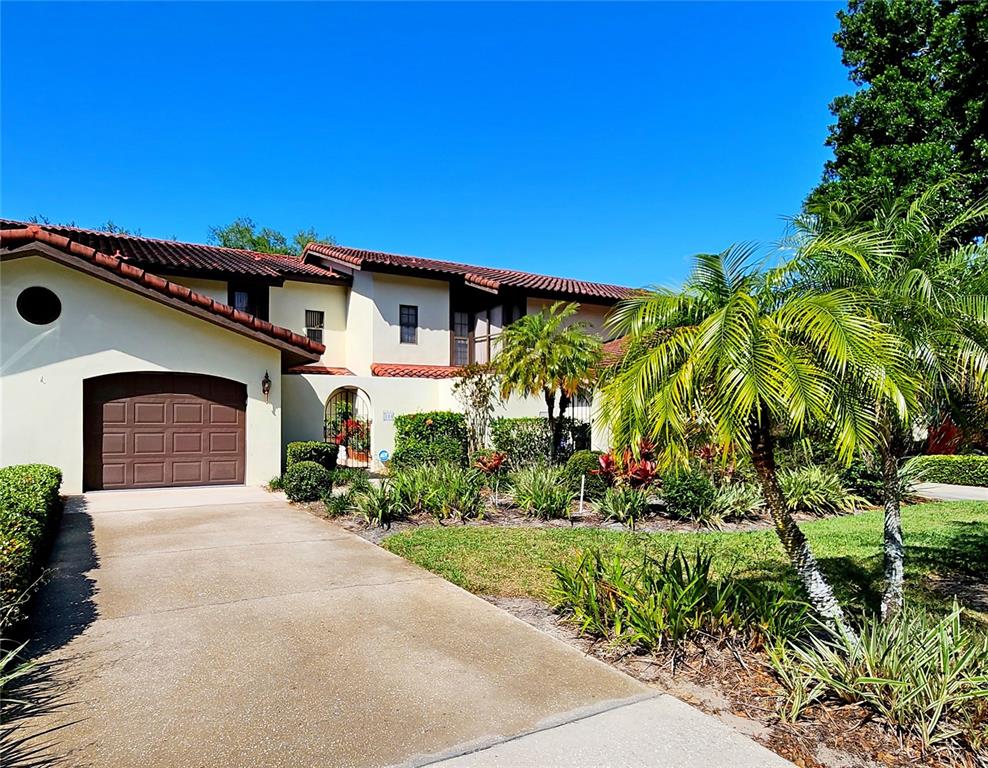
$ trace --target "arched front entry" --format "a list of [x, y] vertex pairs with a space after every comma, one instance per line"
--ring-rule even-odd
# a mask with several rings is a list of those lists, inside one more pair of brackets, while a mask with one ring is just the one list
[[364, 391], [354, 387], [341, 387], [334, 391], [327, 400], [325, 408], [324, 423], [324, 434], [326, 440], [340, 446], [338, 462], [340, 466], [367, 468], [370, 463], [371, 441], [371, 411], [369, 398]]
[[83, 383], [84, 468], [84, 490], [90, 490], [228, 484], [243, 484], [245, 479], [247, 389], [243, 383], [208, 375], [162, 372], [127, 372], [86, 379]]

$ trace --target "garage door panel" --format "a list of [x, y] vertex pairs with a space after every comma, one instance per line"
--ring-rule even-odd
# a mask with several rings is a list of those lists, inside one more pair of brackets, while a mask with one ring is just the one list
[[140, 454], [144, 455], [148, 454], [165, 455], [165, 433], [135, 433], [133, 450], [135, 454]]
[[246, 386], [214, 377], [186, 374], [132, 373], [107, 376], [84, 381], [85, 489], [243, 483], [245, 475]]
[[173, 432], [172, 439], [173, 453], [178, 454], [203, 453], [203, 434], [200, 432]]

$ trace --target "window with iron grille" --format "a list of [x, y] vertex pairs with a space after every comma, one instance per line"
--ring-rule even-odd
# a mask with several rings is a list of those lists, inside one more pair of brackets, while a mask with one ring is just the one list
[[399, 310], [400, 332], [400, 343], [407, 344], [417, 344], [418, 316], [418, 307], [411, 305], [400, 305]]
[[306, 334], [309, 339], [319, 343], [323, 343], [324, 311], [309, 310], [305, 310], [305, 322]]

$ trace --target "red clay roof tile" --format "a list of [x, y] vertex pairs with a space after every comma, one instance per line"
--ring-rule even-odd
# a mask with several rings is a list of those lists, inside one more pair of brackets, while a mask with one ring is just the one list
[[337, 375], [340, 376], [354, 376], [355, 374], [347, 368], [341, 367], [333, 367], [313, 365], [299, 365], [287, 369], [285, 373], [294, 374]]
[[306, 337], [243, 312], [153, 274], [128, 264], [120, 259], [100, 252], [36, 225], [29, 225], [21, 229], [7, 228], [0, 229], [0, 248], [11, 249], [32, 241], [45, 244], [131, 282], [152, 298], [160, 294], [181, 299], [184, 303], [209, 310], [214, 314], [225, 317], [242, 326], [258, 332], [270, 338], [283, 340], [307, 356], [319, 356], [325, 351], [325, 346]]
[[303, 253], [303, 259], [310, 254], [361, 268], [383, 267], [406, 271], [431, 273], [441, 276], [461, 276], [469, 284], [495, 291], [503, 287], [509, 287], [541, 292], [548, 294], [611, 304], [635, 294], [637, 289], [608, 284], [582, 281], [503, 269], [476, 266], [319, 243], [309, 243]]
[[[345, 277], [318, 265], [303, 262], [300, 258], [288, 255], [262, 253], [241, 249], [157, 239], [125, 234], [110, 233], [60, 225], [34, 224], [14, 220], [0, 219], [0, 230], [22, 229], [32, 226], [67, 238], [73, 242], [72, 248], [81, 255], [89, 256], [93, 250], [112, 255], [131, 263], [153, 268], [158, 271], [195, 272], [256, 277], [272, 280], [289, 279], [310, 279], [334, 281], [344, 281]], [[90, 254], [78, 249], [90, 248]]]
[[380, 377], [404, 377], [437, 379], [452, 378], [458, 376], [461, 369], [455, 366], [400, 364], [375, 363], [370, 366], [372, 375]]

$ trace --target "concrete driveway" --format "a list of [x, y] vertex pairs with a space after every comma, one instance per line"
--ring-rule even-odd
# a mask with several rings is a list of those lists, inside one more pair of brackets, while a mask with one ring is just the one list
[[717, 721], [590, 658], [437, 577], [263, 491], [248, 489], [89, 494], [72, 500], [52, 560], [56, 573], [34, 608], [36, 647], [58, 701], [20, 728], [68, 765], [153, 767], [470, 765], [539, 766], [787, 766], [786, 762]]

